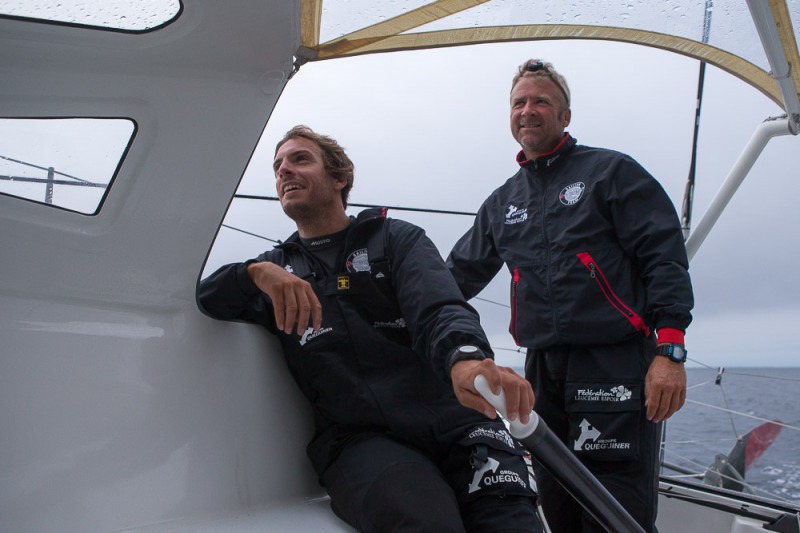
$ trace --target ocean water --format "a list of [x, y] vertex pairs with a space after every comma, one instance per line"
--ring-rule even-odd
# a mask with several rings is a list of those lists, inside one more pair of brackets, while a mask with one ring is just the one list
[[[687, 368], [688, 386], [686, 405], [667, 422], [664, 441], [665, 461], [700, 472], [713, 463], [716, 453], [728, 454], [738, 438], [767, 420], [779, 420], [784, 424], [776, 439], [745, 474], [745, 480], [752, 488], [752, 494], [790, 502], [800, 506], [800, 367], [786, 368], [725, 368], [717, 385], [718, 369]], [[671, 471], [664, 471], [669, 475], [677, 475]]]

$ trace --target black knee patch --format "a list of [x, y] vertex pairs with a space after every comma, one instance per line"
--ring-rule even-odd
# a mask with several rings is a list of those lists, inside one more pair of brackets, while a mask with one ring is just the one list
[[[494, 496], [503, 498], [507, 496], [517, 496], [535, 498], [536, 492], [529, 452], [525, 449], [503, 428], [488, 425], [474, 428], [459, 442], [462, 456], [457, 458], [458, 452], [453, 453], [452, 461], [457, 483], [454, 487], [460, 502], [468, 501], [487, 496]], [[470, 468], [464, 468], [464, 462], [469, 462]]]

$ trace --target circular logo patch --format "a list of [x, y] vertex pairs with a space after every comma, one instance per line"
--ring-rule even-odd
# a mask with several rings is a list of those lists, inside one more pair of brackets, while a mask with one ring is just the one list
[[347, 268], [349, 272], [371, 272], [367, 250], [368, 249], [360, 249], [350, 254], [347, 260]]
[[579, 181], [578, 183], [572, 184], [564, 188], [561, 192], [559, 196], [560, 201], [565, 205], [573, 205], [578, 202], [581, 198], [585, 189], [585, 184]]

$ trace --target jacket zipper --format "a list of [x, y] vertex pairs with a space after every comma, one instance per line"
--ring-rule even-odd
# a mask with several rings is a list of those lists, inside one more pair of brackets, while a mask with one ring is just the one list
[[[546, 169], [539, 169], [538, 162], [535, 167], [539, 173], [539, 178], [542, 182], [541, 209], [542, 210], [541, 221], [542, 240], [545, 245], [547, 256], [546, 283], [546, 289], [551, 295], [555, 294], [552, 288], [552, 264], [551, 259], [552, 255], [552, 251], [547, 231], [547, 214], [548, 180], [542, 175]], [[551, 300], [550, 311], [552, 315], [553, 330], [556, 340], [561, 338], [557, 308], [557, 304], [552, 297]]]
[[583, 252], [576, 255], [588, 270], [591, 278], [595, 280], [598, 286], [608, 302], [631, 323], [635, 330], [644, 332], [647, 337], [650, 333], [649, 329], [642, 318], [632, 310], [616, 295], [602, 271], [588, 252]]
[[511, 298], [511, 317], [510, 332], [515, 342], [519, 347], [520, 344], [517, 335], [517, 315], [518, 311], [517, 306], [517, 286], [520, 279], [519, 271], [516, 267], [513, 271], [512, 291]]

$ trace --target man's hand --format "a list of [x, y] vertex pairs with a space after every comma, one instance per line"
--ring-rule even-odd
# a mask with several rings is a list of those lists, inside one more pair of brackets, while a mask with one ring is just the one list
[[509, 421], [519, 418], [521, 423], [525, 424], [530, 420], [530, 416], [534, 403], [534, 395], [530, 383], [510, 368], [497, 366], [492, 359], [479, 360], [462, 360], [453, 365], [451, 372], [451, 378], [455, 394], [461, 404], [482, 413], [492, 420], [498, 416], [495, 410], [477, 391], [474, 386], [475, 377], [479, 374], [484, 375], [493, 393], [498, 394], [504, 390], [506, 401], [506, 413]]
[[645, 403], [647, 410], [647, 419], [657, 423], [669, 418], [684, 405], [686, 397], [686, 372], [683, 364], [674, 362], [666, 357], [656, 355], [648, 370], [645, 380]]
[[322, 306], [313, 291], [310, 284], [276, 264], [268, 262], [261, 262], [248, 265], [247, 270], [249, 276], [260, 290], [269, 296], [272, 301], [277, 328], [290, 335], [295, 326], [298, 335], [302, 335], [309, 325], [309, 317], [314, 330], [319, 330], [321, 326], [322, 314]]

